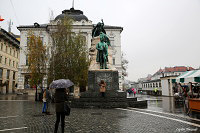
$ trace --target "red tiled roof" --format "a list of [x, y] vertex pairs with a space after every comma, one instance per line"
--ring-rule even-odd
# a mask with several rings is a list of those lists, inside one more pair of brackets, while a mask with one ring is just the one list
[[184, 72], [188, 70], [194, 70], [194, 68], [190, 67], [180, 66], [177, 66], [173, 67], [166, 67], [163, 69], [159, 69], [154, 75], [164, 72], [164, 73], [167, 72]]

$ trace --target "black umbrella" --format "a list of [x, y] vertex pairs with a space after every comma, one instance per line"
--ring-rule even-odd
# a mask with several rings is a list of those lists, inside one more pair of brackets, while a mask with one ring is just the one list
[[68, 79], [58, 79], [60, 80], [56, 80], [51, 83], [49, 87], [50, 88], [55, 89], [64, 88], [68, 88], [74, 85], [74, 83]]

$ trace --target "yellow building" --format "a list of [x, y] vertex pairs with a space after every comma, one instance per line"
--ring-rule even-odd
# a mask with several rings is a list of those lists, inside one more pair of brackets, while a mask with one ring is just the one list
[[20, 46], [20, 42], [12, 35], [6, 31], [4, 29], [0, 28], [0, 94], [13, 93], [17, 90], [16, 89], [18, 82], [18, 70], [19, 58]]

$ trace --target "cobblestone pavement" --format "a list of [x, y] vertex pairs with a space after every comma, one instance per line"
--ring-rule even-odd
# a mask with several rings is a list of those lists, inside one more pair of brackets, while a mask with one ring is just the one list
[[[189, 118], [188, 116], [181, 116], [174, 114], [154, 111], [143, 109], [137, 109], [133, 108], [121, 109], [122, 108], [114, 109], [80, 109], [72, 108], [70, 116], [65, 118], [65, 132], [68, 133], [181, 133], [200, 132], [200, 119]], [[0, 133], [52, 133], [54, 128], [55, 119], [54, 104], [51, 104], [50, 108], [52, 115], [45, 115], [41, 113], [42, 107], [42, 102], [34, 102], [32, 98], [27, 99], [20, 96], [15, 100], [17, 98], [5, 98], [5, 96], [0, 95]]]

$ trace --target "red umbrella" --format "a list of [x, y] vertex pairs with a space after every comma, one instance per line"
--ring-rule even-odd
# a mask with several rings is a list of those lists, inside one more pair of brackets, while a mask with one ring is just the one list
[[3, 17], [2, 19], [0, 15], [0, 21], [4, 21]]
[[132, 91], [136, 90], [134, 89], [136, 88], [132, 88]]

